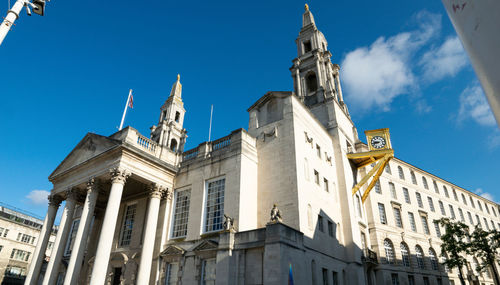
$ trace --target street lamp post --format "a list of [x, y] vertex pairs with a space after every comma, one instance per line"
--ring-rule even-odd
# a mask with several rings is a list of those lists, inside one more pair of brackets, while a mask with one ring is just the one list
[[26, 7], [28, 16], [31, 16], [31, 9], [33, 9], [33, 12], [42, 16], [44, 15], [45, 4], [45, 0], [17, 0], [13, 7], [7, 12], [7, 15], [4, 20], [0, 26], [0, 46], [9, 31], [14, 24], [14, 23], [19, 17], [19, 15], [23, 7]]

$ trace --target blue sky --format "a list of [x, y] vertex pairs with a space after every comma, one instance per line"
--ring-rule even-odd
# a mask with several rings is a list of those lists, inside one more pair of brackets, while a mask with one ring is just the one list
[[[1, 201], [43, 216], [46, 210], [45, 191], [52, 189], [48, 176], [88, 131], [108, 136], [117, 130], [129, 88], [134, 89], [134, 109], [127, 114], [126, 123], [148, 136], [150, 126], [157, 123], [160, 107], [166, 99], [178, 72], [181, 76], [186, 114], [185, 125], [189, 136], [186, 149], [194, 147], [207, 139], [211, 103], [215, 105], [212, 138], [224, 137], [231, 131], [248, 125], [247, 108], [269, 90], [292, 90], [293, 82], [289, 69], [296, 54], [295, 41], [301, 26], [304, 1], [254, 1], [244, 4], [239, 1], [151, 1], [146, 3], [134, 1], [87, 1], [83, 4], [72, 1], [50, 1], [44, 17], [22, 15], [0, 48], [1, 75], [0, 84], [2, 138], [0, 142], [0, 181]], [[499, 171], [496, 161], [500, 160], [500, 132], [493, 119], [473, 71], [440, 1], [309, 1], [317, 26], [328, 39], [333, 61], [341, 66], [341, 78], [345, 100], [360, 134], [365, 130], [387, 127], [391, 129], [392, 142], [397, 157], [455, 184], [499, 201], [500, 195], [496, 181]], [[0, 15], [6, 15], [7, 0], [0, 7]]]

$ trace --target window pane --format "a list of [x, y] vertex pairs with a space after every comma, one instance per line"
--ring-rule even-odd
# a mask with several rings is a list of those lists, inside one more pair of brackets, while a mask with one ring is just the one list
[[205, 232], [216, 231], [222, 229], [224, 208], [224, 198], [225, 182], [225, 178], [219, 180], [213, 181], [208, 183], [207, 191], [206, 208]]
[[187, 232], [188, 220], [189, 213], [190, 197], [190, 190], [184, 190], [182, 191], [178, 191], [176, 194], [175, 206], [174, 219], [173, 231], [172, 236], [175, 237], [181, 237], [186, 236]]
[[120, 246], [126, 246], [130, 245], [135, 216], [137, 204], [132, 204], [134, 205], [128, 205], [125, 212], [122, 228], [120, 242]]

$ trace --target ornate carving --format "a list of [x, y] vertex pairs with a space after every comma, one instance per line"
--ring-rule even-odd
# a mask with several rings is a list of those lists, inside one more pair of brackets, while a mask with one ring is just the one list
[[172, 200], [173, 194], [173, 190], [171, 188], [167, 188], [163, 193], [163, 197], [162, 198], [167, 200], [170, 201]]
[[162, 196], [166, 188], [156, 183], [152, 183], [148, 186], [149, 196], [151, 198], [156, 198], [160, 199]]
[[125, 183], [127, 179], [131, 174], [130, 171], [119, 168], [114, 168], [110, 170], [111, 178], [112, 183], [118, 183], [125, 184]]
[[234, 230], [234, 218], [231, 217], [225, 214], [224, 215], [224, 219], [223, 226], [226, 231], [233, 230]]
[[59, 195], [53, 194], [49, 194], [48, 196], [49, 206], [59, 207], [61, 203], [63, 200]]
[[75, 188], [69, 188], [65, 191], [66, 193], [66, 201], [74, 201], [76, 202], [79, 198], [79, 194], [77, 189]]
[[87, 192], [87, 194], [89, 194], [93, 191], [99, 191], [99, 183], [100, 181], [96, 178], [93, 177], [89, 179], [86, 186]]
[[282, 216], [281, 211], [277, 208], [277, 204], [273, 204], [273, 207], [270, 214], [270, 218], [271, 222], [275, 223], [280, 222], [281, 224], [282, 220]]

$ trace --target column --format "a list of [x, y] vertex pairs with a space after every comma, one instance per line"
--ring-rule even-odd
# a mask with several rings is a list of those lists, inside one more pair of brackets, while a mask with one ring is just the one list
[[299, 66], [297, 65], [295, 73], [295, 81], [297, 85], [297, 94], [296, 94], [300, 99], [302, 96], [301, 88], [300, 75]]
[[87, 184], [87, 192], [84, 204], [77, 233], [75, 239], [70, 260], [66, 272], [64, 283], [69, 285], [73, 284], [77, 284], [85, 250], [91, 223], [97, 199], [98, 195], [98, 183], [92, 177]]
[[111, 181], [112, 183], [104, 218], [97, 249], [92, 272], [90, 284], [93, 285], [103, 285], [105, 281], [114, 234], [124, 185], [126, 180], [130, 174], [130, 172], [116, 168], [111, 170]]
[[162, 195], [163, 188], [154, 182], [149, 188], [150, 194], [148, 209], [148, 213], [146, 219], [146, 223], [144, 233], [143, 243], [139, 267], [138, 271], [137, 284], [149, 284], [149, 280], [151, 273], [151, 267], [153, 256], [154, 244], [155, 240], [159, 209], [161, 195]]
[[37, 284], [41, 267], [44, 259], [47, 246], [48, 242], [50, 238], [54, 222], [57, 212], [62, 200], [60, 197], [53, 195], [48, 195], [49, 205], [42, 229], [38, 238], [37, 244], [25, 283], [26, 285]]
[[73, 190], [68, 190], [66, 193], [66, 204], [62, 216], [59, 229], [56, 238], [52, 253], [51, 254], [50, 259], [43, 281], [42, 285], [51, 285], [56, 283], [58, 274], [59, 267], [67, 241], [68, 236], [71, 228], [73, 215], [76, 202], [76, 192]]
[[343, 96], [340, 82], [339, 75], [339, 71], [340, 70], [336, 69], [335, 75], [334, 77], [336, 82], [338, 94], [338, 99], [340, 103], [343, 103]]

